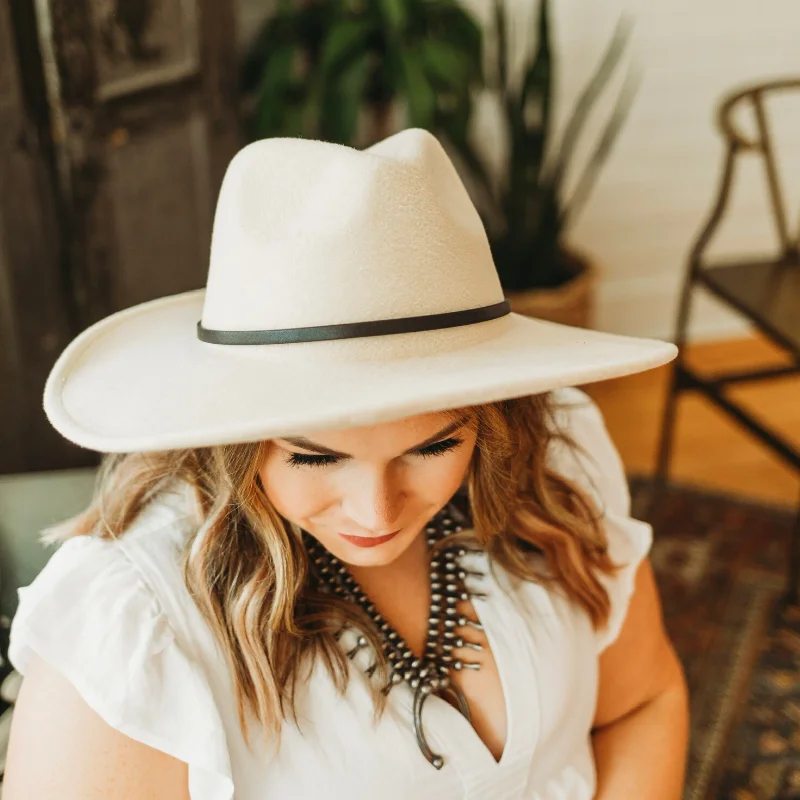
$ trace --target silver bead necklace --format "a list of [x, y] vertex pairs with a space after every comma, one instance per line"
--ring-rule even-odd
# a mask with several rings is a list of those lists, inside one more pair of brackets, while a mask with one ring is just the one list
[[[451, 679], [451, 672], [466, 669], [480, 670], [480, 663], [462, 659], [454, 655], [452, 651], [463, 648], [481, 651], [483, 646], [465, 639], [460, 630], [467, 627], [482, 631], [482, 625], [457, 611], [457, 602], [475, 597], [486, 597], [483, 593], [471, 591], [465, 585], [466, 576], [482, 577], [483, 573], [464, 569], [458, 560], [473, 548], [457, 543], [448, 546], [444, 539], [464, 529], [452, 518], [461, 514], [451, 505], [439, 512], [427, 525], [426, 534], [429, 551], [438, 545], [430, 560], [431, 600], [424, 654], [418, 659], [398, 633], [387, 622], [350, 574], [346, 566], [307, 533], [304, 537], [319, 589], [324, 593], [334, 593], [362, 608], [375, 626], [390, 670], [389, 681], [381, 690], [387, 695], [395, 686], [406, 683], [413, 692], [413, 728], [419, 748], [430, 763], [438, 770], [444, 766], [444, 758], [430, 749], [425, 736], [422, 723], [422, 712], [425, 701], [432, 694], [450, 698], [469, 722], [470, 710], [463, 692]], [[359, 635], [354, 646], [345, 653], [351, 659], [370, 644], [365, 636]], [[371, 678], [377, 667], [376, 660], [364, 671]]]

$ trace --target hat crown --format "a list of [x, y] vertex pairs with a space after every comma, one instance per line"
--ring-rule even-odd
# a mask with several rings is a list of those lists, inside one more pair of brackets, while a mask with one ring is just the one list
[[258, 141], [242, 149], [230, 163], [221, 188], [214, 222], [209, 273], [202, 320], [203, 327], [220, 330], [268, 330], [341, 324], [433, 314], [487, 306], [504, 300], [483, 225], [452, 163], [436, 138], [425, 130], [408, 129], [362, 151], [340, 145], [310, 140], [276, 138]]

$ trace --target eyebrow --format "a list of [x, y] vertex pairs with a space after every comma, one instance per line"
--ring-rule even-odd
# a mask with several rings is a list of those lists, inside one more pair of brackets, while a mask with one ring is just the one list
[[[312, 441], [304, 437], [280, 437], [280, 439], [300, 448], [321, 454], [343, 459], [348, 459], [353, 457], [352, 455], [334, 450]], [[422, 442], [405, 451], [400, 455], [408, 455], [445, 438], [463, 426], [470, 419], [470, 414], [466, 414], [459, 419], [451, 423]]]

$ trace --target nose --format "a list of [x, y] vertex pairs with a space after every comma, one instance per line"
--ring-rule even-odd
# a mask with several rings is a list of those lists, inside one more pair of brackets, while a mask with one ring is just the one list
[[381, 535], [393, 532], [398, 529], [404, 501], [404, 493], [401, 486], [385, 471], [359, 475], [345, 493], [342, 502], [343, 512], [362, 530], [350, 532], [357, 535], [362, 532], [377, 535]]

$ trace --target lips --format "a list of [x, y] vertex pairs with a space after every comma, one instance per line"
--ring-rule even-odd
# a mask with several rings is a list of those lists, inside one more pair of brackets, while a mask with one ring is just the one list
[[341, 537], [350, 543], [360, 547], [374, 547], [387, 542], [394, 538], [399, 532], [400, 532], [399, 530], [383, 536], [375, 537], [368, 537], [352, 536], [339, 533]]

